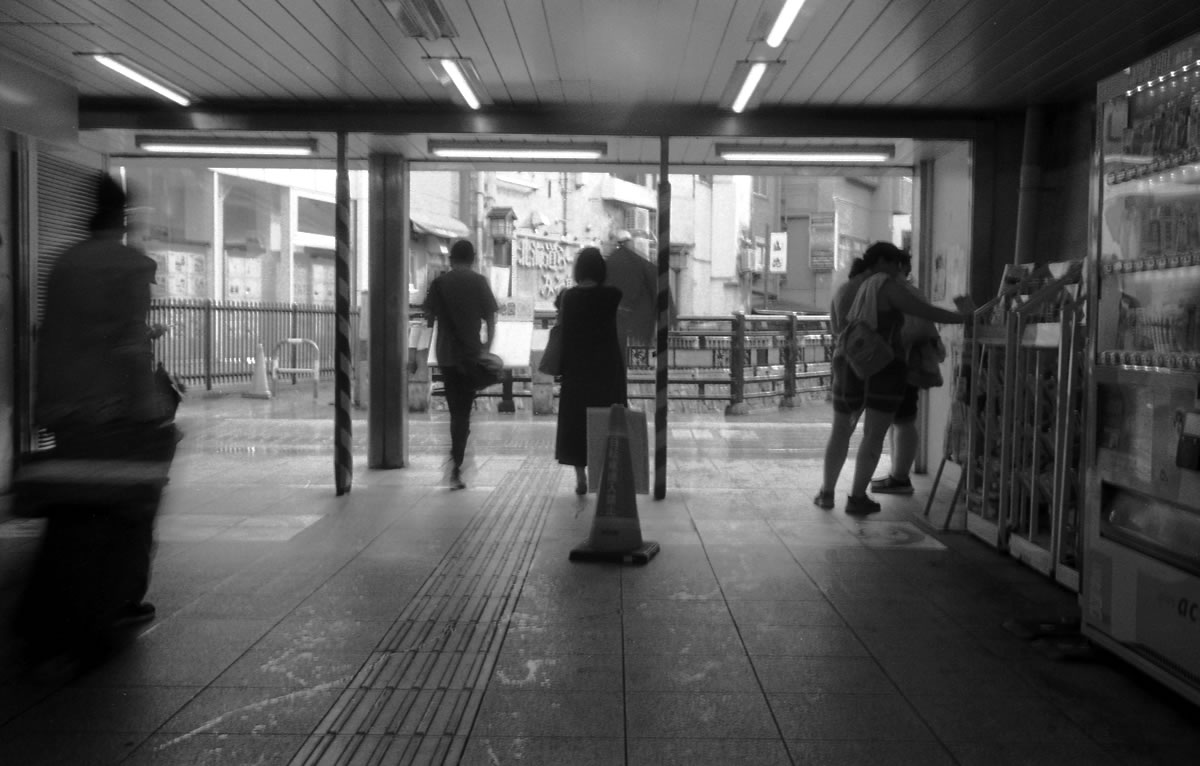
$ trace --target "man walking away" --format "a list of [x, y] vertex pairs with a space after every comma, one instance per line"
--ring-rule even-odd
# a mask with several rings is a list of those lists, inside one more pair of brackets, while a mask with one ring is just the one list
[[[470, 417], [475, 398], [474, 376], [471, 372], [483, 352], [490, 349], [495, 333], [495, 320], [498, 306], [487, 280], [472, 269], [476, 252], [469, 241], [459, 240], [452, 245], [449, 256], [451, 270], [440, 275], [431, 282], [425, 306], [428, 324], [432, 326], [436, 319], [438, 328], [435, 352], [442, 377], [450, 419], [452, 469], [450, 483], [451, 489], [463, 489], [462, 467], [470, 428]], [[486, 324], [486, 341], [481, 339], [481, 327]]]

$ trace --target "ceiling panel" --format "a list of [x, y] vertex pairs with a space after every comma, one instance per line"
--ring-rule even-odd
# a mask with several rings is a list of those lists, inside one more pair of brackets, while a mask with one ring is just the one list
[[808, 75], [809, 85], [793, 80], [793, 87], [804, 88], [811, 92], [809, 103], [834, 103], [851, 84], [859, 79], [883, 51], [887, 50], [929, 4], [931, 0], [891, 0], [851, 48], [846, 49], [841, 59], [837, 61], [830, 60], [832, 66], [826, 66]]
[[[0, 50], [74, 86], [84, 99], [81, 120], [121, 130], [145, 125], [251, 127], [254, 119], [219, 119], [232, 114], [259, 115], [266, 130], [282, 126], [261, 116], [286, 114], [298, 130], [329, 129], [332, 114], [351, 132], [361, 115], [418, 114], [439, 120], [460, 107], [428, 69], [428, 56], [471, 58], [493, 105], [479, 113], [460, 113], [463, 132], [514, 132], [504, 115], [551, 115], [546, 133], [578, 133], [580, 115], [603, 117], [603, 131], [690, 133], [698, 116], [715, 133], [750, 135], [721, 100], [738, 83], [730, 81], [740, 60], [783, 61], [751, 111], [797, 112], [797, 120], [776, 119], [774, 133], [802, 132], [804, 121], [830, 107], [881, 109], [871, 115], [928, 112], [955, 118], [1061, 101], [1089, 101], [1098, 80], [1200, 29], [1200, 2], [1183, 0], [808, 0], [782, 48], [769, 49], [761, 39], [781, 0], [438, 0], [459, 34], [443, 39], [408, 38], [381, 0], [5, 0], [0, 6]], [[178, 111], [77, 53], [85, 50], [118, 52], [181, 86], [198, 100], [192, 111]], [[646, 158], [645, 143], [634, 141], [620, 156]], [[684, 156], [709, 151], [699, 141], [682, 147]]]

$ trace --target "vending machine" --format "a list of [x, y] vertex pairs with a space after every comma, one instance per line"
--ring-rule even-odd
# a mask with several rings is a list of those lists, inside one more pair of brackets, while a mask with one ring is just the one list
[[1088, 638], [1200, 704], [1200, 38], [1198, 34], [1099, 83], [1094, 188], [1090, 236], [1095, 248], [1091, 265], [1088, 415], [1081, 600], [1082, 628]]

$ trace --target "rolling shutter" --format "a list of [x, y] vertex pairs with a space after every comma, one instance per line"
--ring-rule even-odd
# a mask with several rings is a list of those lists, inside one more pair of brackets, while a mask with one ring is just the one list
[[33, 422], [33, 398], [36, 387], [37, 353], [37, 330], [44, 316], [48, 283], [52, 269], [59, 256], [72, 245], [88, 237], [90, 233], [89, 223], [95, 208], [95, 192], [99, 167], [81, 164], [51, 153], [41, 151], [36, 154], [34, 181], [29, 191], [33, 200], [31, 225], [33, 230], [31, 261], [29, 270], [33, 300], [28, 304], [29, 316], [23, 318], [28, 324], [22, 330], [30, 344], [27, 357], [28, 409], [22, 424], [22, 443], [34, 452], [54, 447], [53, 435]]
[[95, 192], [98, 169], [75, 163], [52, 154], [41, 152], [37, 159], [36, 209], [37, 251], [35, 255], [35, 285], [34, 322], [39, 325], [44, 314], [46, 289], [51, 271], [57, 259], [66, 249], [89, 236], [89, 223], [95, 207]]

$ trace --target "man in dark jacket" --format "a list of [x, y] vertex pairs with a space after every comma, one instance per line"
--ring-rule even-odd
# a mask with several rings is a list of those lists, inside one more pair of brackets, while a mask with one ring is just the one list
[[[450, 482], [451, 489], [463, 489], [462, 467], [470, 428], [470, 416], [476, 394], [473, 370], [483, 352], [489, 349], [495, 334], [495, 318], [499, 307], [486, 279], [472, 268], [475, 258], [475, 249], [469, 241], [459, 240], [452, 245], [449, 255], [451, 270], [440, 275], [431, 283], [425, 305], [427, 320], [431, 326], [437, 321], [436, 359], [442, 378], [450, 417], [452, 470]], [[481, 327], [486, 324], [487, 340], [481, 340]]]
[[654, 346], [657, 315], [657, 269], [655, 265], [632, 249], [632, 236], [628, 230], [617, 230], [615, 237], [617, 245], [606, 259], [607, 269], [607, 283], [618, 288], [623, 293], [617, 316], [617, 331], [624, 350], [630, 346]]
[[[152, 620], [156, 609], [146, 601], [153, 547], [153, 530], [163, 478], [173, 456], [178, 434], [172, 423], [173, 408], [160, 393], [155, 374], [152, 342], [165, 328], [146, 323], [157, 263], [138, 249], [124, 244], [127, 192], [107, 173], [99, 172], [90, 237], [66, 250], [55, 261], [47, 284], [45, 316], [38, 334], [35, 415], [38, 425], [52, 430], [55, 440], [54, 458], [43, 466], [65, 466], [79, 482], [55, 488], [53, 479], [42, 478], [21, 491], [23, 499], [50, 518], [18, 616], [19, 630], [39, 657], [61, 656], [78, 662], [98, 659], [107, 649], [107, 635], [112, 628]], [[96, 490], [83, 477], [94, 477]]]

